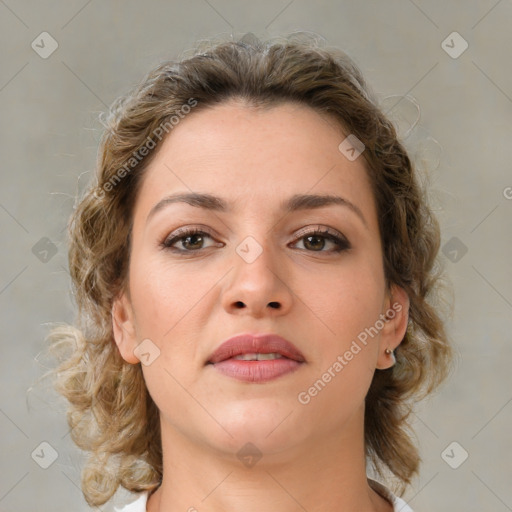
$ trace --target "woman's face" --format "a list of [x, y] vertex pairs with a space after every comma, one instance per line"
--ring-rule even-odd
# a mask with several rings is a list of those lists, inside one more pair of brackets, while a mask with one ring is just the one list
[[[393, 287], [390, 295], [386, 292], [376, 207], [362, 157], [349, 159], [338, 147], [346, 137], [332, 119], [327, 119], [308, 107], [287, 103], [259, 112], [233, 100], [212, 108], [192, 113], [175, 126], [146, 171], [134, 209], [128, 294], [121, 295], [114, 304], [114, 335], [124, 360], [136, 364], [140, 358], [147, 387], [161, 414], [162, 430], [232, 455], [249, 441], [265, 454], [273, 454], [327, 438], [336, 433], [359, 429], [364, 409], [364, 400], [376, 368], [388, 368], [392, 363], [384, 348], [395, 349], [405, 334], [408, 301], [403, 290]], [[209, 364], [213, 352], [227, 339], [238, 334], [276, 334], [290, 341], [302, 355], [302, 360], [250, 361], [232, 360], [226, 364]], [[216, 201], [164, 201], [169, 195], [194, 193], [217, 197]], [[297, 201], [302, 195], [339, 197], [343, 200], [319, 206], [319, 200]], [[393, 318], [383, 323], [384, 316], [391, 311]], [[186, 235], [185, 228], [201, 232]]]

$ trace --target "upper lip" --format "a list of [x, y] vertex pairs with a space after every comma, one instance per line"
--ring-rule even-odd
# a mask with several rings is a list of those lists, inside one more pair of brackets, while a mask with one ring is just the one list
[[267, 354], [268, 353], [277, 353], [285, 357], [301, 362], [305, 361], [304, 357], [300, 351], [291, 342], [276, 334], [255, 334], [247, 333], [234, 336], [228, 339], [219, 346], [210, 356], [207, 363], [217, 363], [242, 354], [259, 353]]

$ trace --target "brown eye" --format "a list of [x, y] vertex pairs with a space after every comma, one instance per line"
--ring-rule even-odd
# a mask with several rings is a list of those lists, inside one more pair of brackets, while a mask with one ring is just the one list
[[[206, 232], [199, 229], [184, 229], [180, 230], [171, 237], [167, 238], [161, 245], [163, 248], [179, 252], [197, 252], [204, 248], [204, 243], [207, 238], [212, 239], [212, 237]], [[174, 247], [177, 244], [181, 244], [181, 248]]]
[[309, 235], [306, 237], [304, 237], [304, 246], [309, 249], [316, 251], [318, 250], [322, 250], [325, 246], [326, 242], [326, 238], [321, 236], [315, 235]]
[[[317, 230], [306, 233], [302, 233], [302, 236], [297, 240], [299, 241], [303, 240], [304, 250], [312, 252], [340, 252], [349, 249], [351, 246], [347, 239], [334, 233], [327, 229], [325, 230]], [[327, 244], [331, 244], [332, 250], [324, 250]]]

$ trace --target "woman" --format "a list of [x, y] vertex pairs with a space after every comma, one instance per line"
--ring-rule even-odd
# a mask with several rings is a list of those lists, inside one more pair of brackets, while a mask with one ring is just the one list
[[[343, 52], [294, 38], [263, 42], [247, 37], [239, 41], [215, 43], [180, 62], [166, 62], [153, 69], [131, 93], [115, 102], [108, 116], [95, 181], [79, 202], [70, 222], [69, 264], [78, 308], [77, 326], [58, 326], [51, 334], [55, 348], [69, 349], [58, 371], [57, 387], [70, 403], [68, 418], [74, 443], [91, 454], [81, 478], [86, 502], [98, 506], [109, 500], [120, 486], [139, 494], [133, 502], [118, 510], [129, 512], [299, 510], [387, 512], [412, 510], [400, 497], [418, 470], [420, 458], [407, 430], [411, 404], [430, 393], [446, 376], [452, 356], [438, 308], [431, 299], [439, 286], [439, 273], [434, 271], [439, 244], [439, 227], [425, 200], [407, 154], [353, 62]], [[367, 475], [368, 470], [396, 479], [395, 490]]]

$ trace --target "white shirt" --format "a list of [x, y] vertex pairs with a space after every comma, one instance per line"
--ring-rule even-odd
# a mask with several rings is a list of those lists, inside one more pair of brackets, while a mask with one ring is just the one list
[[[393, 512], [414, 512], [403, 499], [393, 494], [386, 486], [381, 483], [369, 478], [367, 478], [370, 487], [387, 500], [393, 504]], [[135, 494], [135, 500], [123, 506], [119, 507], [114, 506], [114, 512], [146, 512], [146, 506], [149, 494], [149, 492], [142, 492], [144, 493]]]

